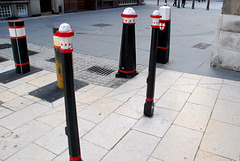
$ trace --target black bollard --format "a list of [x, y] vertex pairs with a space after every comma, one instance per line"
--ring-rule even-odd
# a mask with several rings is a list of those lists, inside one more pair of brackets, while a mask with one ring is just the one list
[[10, 21], [8, 22], [9, 28], [9, 32], [11, 40], [13, 53], [13, 56], [15, 63], [16, 72], [19, 73], [23, 74], [29, 72], [30, 70], [30, 65], [28, 53], [26, 35], [24, 21], [20, 20], [13, 20], [15, 21]]
[[56, 36], [56, 31], [57, 31], [59, 27], [53, 27], [53, 40], [54, 44], [55, 60], [56, 68], [57, 78], [57, 82], [58, 88], [62, 89], [64, 88], [63, 81], [62, 65], [63, 54], [61, 54], [59, 50], [60, 48], [60, 41], [58, 36]]
[[165, 64], [169, 61], [170, 43], [170, 36], [171, 18], [171, 8], [166, 5], [168, 4], [165, 4], [165, 5], [159, 8], [160, 16], [161, 14], [162, 18], [160, 18], [159, 29], [160, 29], [158, 39], [158, 44], [157, 59], [157, 63]]
[[195, 0], [193, 0], [192, 3], [192, 9], [194, 9], [195, 5]]
[[61, 24], [58, 31], [56, 33], [58, 37], [59, 35], [60, 41], [60, 47], [59, 51], [63, 54], [63, 62], [62, 67], [63, 71], [63, 75], [64, 91], [65, 99], [66, 121], [67, 126], [66, 129], [66, 134], [68, 137], [69, 153], [70, 157], [70, 161], [82, 161], [81, 157], [80, 146], [77, 118], [76, 107], [75, 97], [74, 84], [74, 80], [72, 52], [73, 51], [72, 42], [72, 36], [74, 36], [74, 32], [71, 28], [69, 24], [65, 23]]
[[177, 8], [180, 8], [180, 0], [178, 0], [178, 4]]
[[149, 69], [147, 81], [147, 94], [146, 101], [144, 105], [144, 115], [148, 117], [150, 117], [153, 115], [154, 107], [154, 93], [155, 83], [156, 67], [157, 49], [158, 40], [159, 24], [159, 19], [161, 18], [160, 13], [158, 10], [155, 10], [151, 16], [152, 20], [152, 32], [151, 43], [150, 54], [149, 65]]
[[209, 10], [210, 2], [210, 0], [208, 0], [206, 10]]
[[137, 16], [137, 15], [133, 8], [129, 7], [124, 10], [124, 11], [121, 15], [123, 18], [123, 23], [122, 38], [120, 54], [119, 69], [117, 73], [116, 72], [116, 77], [125, 78], [131, 78], [137, 75], [138, 74], [136, 70], [136, 54], [135, 35], [135, 19]]

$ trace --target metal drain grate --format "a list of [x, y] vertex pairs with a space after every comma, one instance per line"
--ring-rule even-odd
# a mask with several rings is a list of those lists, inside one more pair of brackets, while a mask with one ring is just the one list
[[89, 68], [86, 70], [92, 73], [95, 73], [99, 75], [106, 76], [112, 73], [113, 71], [114, 73], [114, 70], [103, 67], [97, 66], [93, 66]]
[[113, 25], [109, 24], [108, 24], [101, 23], [92, 25], [90, 26], [103, 27], [111, 26]]
[[0, 44], [0, 50], [8, 48], [11, 48], [13, 46], [10, 44], [6, 43], [4, 44]]
[[195, 45], [194, 44], [193, 48], [204, 49], [205, 49], [210, 46], [211, 46], [211, 44], [203, 43], [199, 43]]
[[40, 52], [31, 51], [33, 50], [28, 50], [28, 55], [31, 56], [39, 53]]
[[46, 61], [50, 62], [55, 63], [55, 57], [54, 57], [52, 58], [51, 58], [47, 60]]

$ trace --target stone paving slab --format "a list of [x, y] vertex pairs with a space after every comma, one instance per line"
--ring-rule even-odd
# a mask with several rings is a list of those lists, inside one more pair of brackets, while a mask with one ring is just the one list
[[[167, 160], [175, 161], [184, 160], [218, 160], [237, 161], [239, 158], [238, 136], [239, 130], [239, 102], [232, 96], [238, 94], [239, 82], [228, 80], [184, 73], [167, 70], [157, 69], [156, 86], [156, 90], [163, 88], [158, 95], [155, 100], [156, 105], [154, 114], [152, 118], [145, 117], [142, 112], [144, 107], [145, 99], [147, 69], [135, 77], [117, 88], [112, 88], [90, 84], [76, 91], [76, 106], [78, 114], [78, 122], [81, 141], [82, 155], [85, 160], [107, 160], [134, 160], [158, 161]], [[30, 89], [25, 89], [29, 92], [20, 93], [12, 83], [4, 84], [0, 83], [1, 90], [0, 121], [0, 160], [28, 160], [36, 151], [41, 152], [33, 156], [39, 156], [43, 155], [55, 161], [67, 160], [68, 152], [67, 137], [65, 134], [65, 115], [64, 98], [60, 99], [52, 103], [47, 102], [29, 95]], [[32, 83], [44, 77], [46, 82], [54, 81], [54, 73], [44, 70], [39, 74], [34, 74], [23, 79], [19, 79], [17, 85], [22, 86]], [[35, 87], [38, 88], [40, 82], [36, 82]], [[188, 91], [188, 85], [193, 87]], [[224, 93], [227, 89], [228, 97]], [[36, 157], [35, 161], [42, 157]], [[51, 77], [45, 77], [50, 74]]]

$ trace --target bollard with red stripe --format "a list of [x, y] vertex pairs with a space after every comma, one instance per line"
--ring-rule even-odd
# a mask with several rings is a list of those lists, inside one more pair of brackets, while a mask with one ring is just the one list
[[144, 115], [148, 117], [150, 117], [153, 115], [154, 107], [154, 92], [155, 84], [156, 66], [157, 48], [158, 41], [159, 23], [159, 19], [161, 18], [160, 13], [158, 10], [155, 10], [152, 14], [151, 16], [152, 20], [152, 31], [151, 46], [150, 51], [149, 68], [147, 82], [147, 94], [146, 101], [144, 105]]
[[20, 20], [13, 20], [15, 21], [10, 21], [8, 22], [9, 28], [9, 32], [11, 40], [13, 53], [13, 56], [15, 63], [16, 72], [19, 73], [23, 74], [29, 72], [30, 70], [30, 65], [28, 53], [26, 35], [24, 21]]
[[58, 31], [56, 31], [56, 36], [58, 36], [60, 40], [60, 48], [59, 50], [63, 56], [63, 62], [62, 67], [63, 73], [64, 93], [65, 99], [66, 121], [67, 126], [65, 130], [66, 130], [66, 134], [68, 137], [69, 153], [70, 157], [70, 161], [82, 161], [81, 157], [80, 146], [77, 118], [76, 107], [75, 95], [74, 88], [74, 80], [72, 52], [73, 52], [72, 41], [72, 36], [74, 36], [74, 32], [71, 28], [69, 24], [65, 23], [64, 23], [62, 24], [61, 24]]
[[138, 74], [136, 70], [136, 54], [135, 35], [135, 19], [137, 16], [137, 15], [134, 9], [130, 7], [129, 7], [125, 9], [121, 15], [123, 18], [123, 22], [122, 39], [120, 53], [119, 69], [116, 75], [116, 77], [127, 78], [131, 78], [137, 75]]
[[170, 43], [170, 36], [171, 18], [171, 8], [167, 6], [166, 2], [165, 5], [159, 8], [160, 15], [163, 17], [160, 19], [159, 28], [158, 44], [157, 59], [157, 63], [160, 63], [165, 64], [169, 61]]

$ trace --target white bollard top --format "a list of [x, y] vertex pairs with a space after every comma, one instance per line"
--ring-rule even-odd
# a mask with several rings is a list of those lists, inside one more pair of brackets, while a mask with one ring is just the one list
[[123, 24], [130, 24], [128, 25], [132, 24], [135, 24], [135, 19], [137, 16], [137, 15], [134, 9], [130, 7], [127, 7], [123, 12], [121, 15], [123, 18]]
[[69, 24], [67, 23], [62, 23], [59, 28], [59, 32], [68, 32], [72, 31], [72, 30]]
[[137, 15], [134, 9], [130, 7], [127, 7], [123, 12], [124, 15]]
[[168, 6], [167, 5], [165, 2], [164, 6], [160, 7], [159, 10], [161, 16], [162, 14], [162, 19], [161, 17], [160, 22], [161, 20], [166, 21], [170, 21], [171, 17], [171, 8]]
[[161, 17], [160, 14], [159, 10], [155, 10], [154, 12], [153, 10], [152, 16], [157, 16]]
[[152, 25], [150, 25], [154, 28], [158, 28], [159, 26], [159, 21], [162, 16], [161, 16], [159, 11], [157, 10], [155, 10], [150, 17], [152, 18]]
[[58, 36], [60, 40], [60, 47], [59, 51], [63, 53], [69, 53], [73, 52], [72, 39], [72, 38], [74, 35], [74, 30], [71, 29], [70, 25], [66, 23], [62, 23], [59, 27], [59, 29], [60, 30], [56, 31], [56, 36]]

